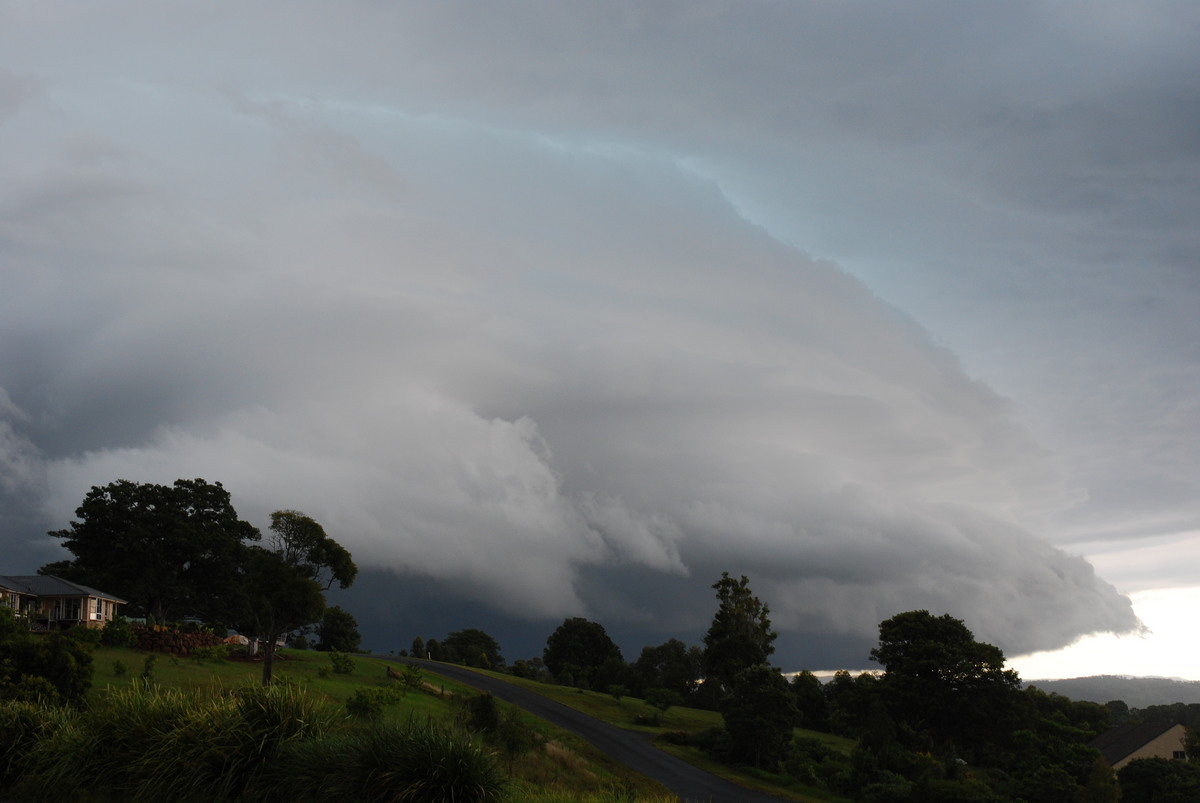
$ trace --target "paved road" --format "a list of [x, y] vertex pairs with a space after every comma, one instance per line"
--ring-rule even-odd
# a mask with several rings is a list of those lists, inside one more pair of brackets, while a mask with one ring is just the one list
[[654, 747], [647, 734], [626, 730], [594, 718], [543, 696], [507, 682], [452, 665], [416, 659], [384, 656], [374, 656], [418, 665], [423, 669], [466, 684], [520, 707], [537, 716], [580, 736], [602, 751], [636, 771], [660, 782], [687, 803], [778, 803], [781, 798], [745, 789], [697, 768]]

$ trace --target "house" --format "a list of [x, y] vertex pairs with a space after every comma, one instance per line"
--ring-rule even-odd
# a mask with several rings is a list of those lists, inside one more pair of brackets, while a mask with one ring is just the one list
[[1099, 750], [1103, 758], [1114, 770], [1118, 770], [1135, 759], [1146, 758], [1186, 759], [1185, 743], [1186, 727], [1176, 722], [1158, 722], [1132, 723], [1115, 728], [1093, 740], [1089, 746]]
[[116, 615], [118, 606], [126, 604], [125, 600], [90, 587], [48, 575], [28, 576], [0, 576], [0, 603], [28, 621], [32, 630], [39, 631], [62, 630], [73, 626], [102, 627]]

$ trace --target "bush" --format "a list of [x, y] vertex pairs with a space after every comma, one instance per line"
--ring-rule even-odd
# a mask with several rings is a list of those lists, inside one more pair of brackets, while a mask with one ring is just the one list
[[153, 679], [154, 668], [158, 657], [154, 654], [148, 654], [144, 659], [142, 672], [140, 676], [141, 680], [149, 684]]
[[90, 647], [60, 632], [41, 637], [32, 635], [7, 606], [0, 606], [0, 698], [35, 700], [50, 696], [55, 702], [82, 706], [91, 684], [93, 660]]
[[489, 692], [469, 698], [465, 705], [467, 713], [467, 724], [472, 731], [483, 734], [492, 734], [497, 730], [499, 723], [499, 712], [494, 698]]
[[105, 624], [104, 628], [100, 631], [101, 643], [106, 646], [115, 647], [130, 647], [134, 645], [136, 638], [130, 622], [124, 616], [116, 616]]
[[100, 645], [102, 640], [102, 630], [88, 627], [84, 625], [78, 625], [71, 628], [67, 631], [67, 635], [77, 643], [85, 648], [92, 649]]
[[391, 689], [383, 688], [359, 688], [354, 691], [347, 700], [345, 704], [348, 713], [357, 718], [368, 720], [377, 720], [382, 714], [384, 708], [389, 704], [395, 701], [396, 695]]
[[347, 654], [332, 650], [329, 654], [333, 672], [337, 674], [353, 674], [355, 667], [355, 661]]
[[510, 762], [516, 757], [529, 751], [541, 741], [541, 735], [526, 722], [524, 717], [518, 709], [509, 707], [500, 715], [497, 728], [493, 737], [494, 743], [498, 745]]
[[223, 661], [228, 657], [229, 649], [229, 645], [224, 644], [193, 648], [188, 655], [198, 662], [209, 661], [218, 662]]

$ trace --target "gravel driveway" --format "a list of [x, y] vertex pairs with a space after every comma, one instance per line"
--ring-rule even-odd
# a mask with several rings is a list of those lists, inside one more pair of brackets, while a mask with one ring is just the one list
[[580, 736], [605, 753], [636, 771], [660, 782], [687, 803], [778, 803], [782, 798], [745, 789], [697, 768], [654, 747], [647, 734], [626, 730], [602, 721], [538, 694], [504, 681], [457, 666], [424, 660], [386, 656], [373, 656], [420, 666], [423, 670], [438, 674], [486, 692]]

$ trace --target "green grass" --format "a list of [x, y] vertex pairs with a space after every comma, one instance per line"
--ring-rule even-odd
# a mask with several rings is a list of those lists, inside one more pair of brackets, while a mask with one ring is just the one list
[[[515, 787], [513, 801], [591, 803], [669, 798], [661, 785], [631, 772], [577, 736], [521, 712], [524, 723], [537, 734], [538, 747], [526, 754], [504, 760]], [[702, 731], [722, 725], [720, 713], [677, 706], [662, 714], [641, 699], [542, 683], [484, 670], [474, 670], [536, 692], [619, 727], [650, 733]], [[394, 688], [386, 667], [398, 668], [396, 663], [372, 656], [356, 656], [352, 675], [332, 674], [328, 654], [313, 651], [285, 650], [276, 655], [275, 680], [296, 685], [324, 700], [341, 705], [360, 688]], [[153, 679], [156, 684], [185, 691], [214, 693], [260, 683], [261, 663], [230, 658], [214, 661], [159, 655], [154, 663]], [[449, 721], [461, 715], [453, 700], [479, 694], [472, 688], [432, 673], [423, 673], [425, 685], [421, 692], [411, 692], [386, 707], [379, 723], [397, 725], [414, 721]], [[658, 742], [660, 749], [734, 783], [796, 800], [817, 803], [840, 800], [823, 791], [794, 784], [786, 778], [739, 770], [714, 762], [698, 749]], [[145, 654], [128, 649], [98, 648], [95, 652], [92, 700], [134, 685], [142, 670]], [[854, 741], [828, 734], [797, 729], [796, 735], [814, 739], [847, 756], [853, 748]], [[116, 660], [124, 663], [129, 670], [121, 677], [112, 670]], [[657, 725], [648, 724], [656, 714], [661, 717]], [[512, 708], [505, 703], [496, 701], [502, 711]]]
[[[601, 720], [623, 728], [656, 734], [679, 731], [693, 733], [724, 725], [719, 712], [677, 706], [672, 707], [660, 717], [659, 725], [644, 724], [647, 720], [660, 712], [640, 699], [626, 696], [617, 699], [610, 694], [518, 678], [502, 673], [473, 668], [476, 672], [494, 677], [538, 693]], [[805, 803], [825, 803], [846, 800], [821, 789], [801, 785], [786, 777], [735, 768], [714, 761], [698, 748], [668, 744], [659, 740], [657, 747], [697, 767], [744, 787]], [[797, 737], [813, 739], [848, 757], [857, 742], [851, 739], [830, 734], [796, 728], [794, 732]]]
[[[670, 798], [662, 784], [632, 772], [575, 735], [520, 711], [521, 721], [536, 734], [536, 747], [523, 755], [501, 758], [512, 783], [511, 801], [591, 803], [643, 801], [650, 803]], [[372, 656], [354, 656], [355, 668], [350, 675], [333, 674], [328, 654], [313, 651], [285, 650], [275, 656], [274, 677], [277, 683], [299, 687], [316, 698], [342, 707], [356, 691], [366, 688], [395, 688], [398, 684], [387, 677], [387, 668], [399, 669], [396, 663]], [[159, 654], [153, 662], [152, 681], [158, 687], [196, 695], [216, 695], [261, 683], [261, 663], [237, 659], [203, 660]], [[413, 722], [454, 722], [462, 713], [456, 701], [479, 694], [472, 688], [435, 674], [423, 673], [424, 685], [421, 691], [411, 691], [385, 708], [378, 726], [401, 726]], [[147, 654], [130, 649], [99, 647], [94, 652], [94, 676], [89, 698], [92, 705], [137, 687]], [[113, 667], [118, 661], [126, 666], [125, 674], [118, 674]], [[513, 708], [506, 703], [495, 701], [502, 712]]]

